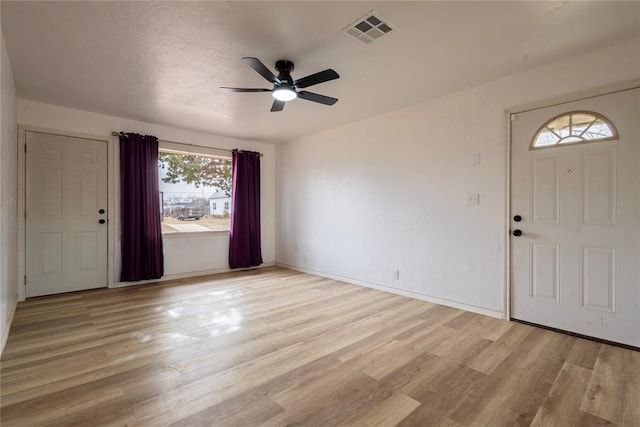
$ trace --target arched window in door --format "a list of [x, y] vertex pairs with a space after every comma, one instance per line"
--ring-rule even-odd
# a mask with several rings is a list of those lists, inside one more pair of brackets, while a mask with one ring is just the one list
[[550, 148], [562, 145], [578, 144], [588, 142], [595, 142], [613, 140], [618, 139], [617, 131], [613, 123], [603, 115], [589, 111], [573, 111], [553, 117], [538, 129], [531, 142], [530, 147], [532, 149]]

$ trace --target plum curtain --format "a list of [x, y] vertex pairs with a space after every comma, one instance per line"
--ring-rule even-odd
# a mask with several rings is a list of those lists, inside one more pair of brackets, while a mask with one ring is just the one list
[[260, 226], [260, 153], [248, 151], [233, 150], [232, 157], [233, 170], [232, 175], [232, 207], [229, 254], [229, 264], [231, 269], [246, 268], [262, 264]]
[[120, 281], [133, 281], [157, 279], [164, 275], [164, 264], [159, 193], [158, 168], [158, 139], [153, 136], [145, 136], [133, 133], [120, 133], [120, 173], [121, 201], [121, 245], [122, 265]]

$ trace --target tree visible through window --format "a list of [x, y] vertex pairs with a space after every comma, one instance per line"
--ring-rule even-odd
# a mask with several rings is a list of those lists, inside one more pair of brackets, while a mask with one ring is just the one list
[[[159, 162], [160, 192], [162, 208], [162, 233], [196, 232], [201, 231], [228, 231], [230, 227], [231, 189], [232, 165], [230, 158], [205, 154], [161, 149], [159, 153]], [[226, 206], [224, 210], [218, 210], [222, 203]]]
[[531, 148], [533, 149], [553, 147], [559, 145], [566, 145], [587, 142], [592, 142], [612, 140], [617, 139], [617, 133], [614, 125], [605, 117], [597, 113], [586, 111], [575, 111], [556, 116], [543, 125], [536, 133], [532, 141]]

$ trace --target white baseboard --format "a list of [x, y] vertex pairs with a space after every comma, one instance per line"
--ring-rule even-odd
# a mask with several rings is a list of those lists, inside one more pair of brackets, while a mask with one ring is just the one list
[[318, 276], [357, 285], [421, 300], [437, 304], [467, 311], [496, 318], [501, 319], [505, 319], [504, 313], [502, 312], [475, 306], [450, 300], [386, 286], [341, 276], [316, 271], [282, 263], [276, 261], [275, 265], [280, 267]]
[[8, 315], [7, 322], [0, 338], [0, 356], [1, 356], [7, 342], [11, 327], [13, 319], [17, 305], [17, 297], [11, 305], [8, 310]]
[[223, 268], [214, 269], [183, 273], [170, 275], [166, 275], [159, 279], [130, 282], [117, 282], [108, 287], [110, 288], [119, 288], [140, 285], [144, 284], [164, 282], [172, 280], [184, 279], [194, 277], [225, 273], [237, 271], [253, 270], [262, 268], [271, 267], [275, 265], [274, 261], [268, 263], [264, 263], [259, 266], [247, 268], [248, 269], [231, 269], [227, 267]]

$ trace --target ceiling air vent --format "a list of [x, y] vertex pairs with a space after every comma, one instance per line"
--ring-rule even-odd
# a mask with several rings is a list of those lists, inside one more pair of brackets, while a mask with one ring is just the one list
[[393, 25], [386, 19], [382, 17], [374, 11], [371, 11], [361, 18], [357, 20], [343, 30], [343, 33], [356, 39], [365, 44], [369, 44], [377, 40], [383, 36], [393, 31]]

